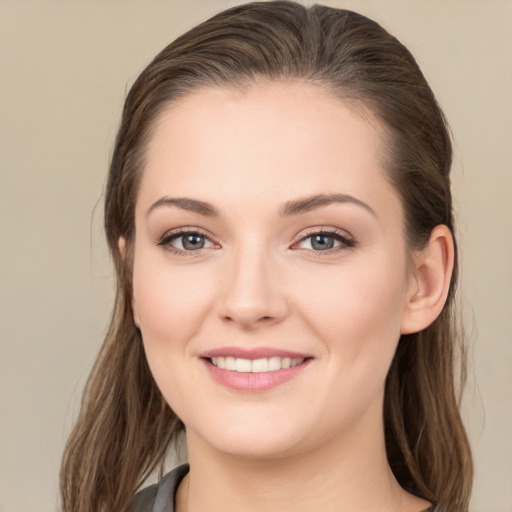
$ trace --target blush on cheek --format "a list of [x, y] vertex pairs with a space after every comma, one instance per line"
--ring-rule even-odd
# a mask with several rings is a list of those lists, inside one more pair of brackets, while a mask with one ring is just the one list
[[145, 345], [159, 345], [163, 346], [171, 344], [175, 347], [181, 346], [181, 350], [185, 349], [188, 341], [192, 339], [202, 325], [202, 321], [211, 308], [212, 300], [211, 295], [213, 286], [198, 269], [194, 272], [184, 270], [180, 268], [174, 270], [164, 258], [163, 264], [150, 259], [140, 257], [134, 269], [133, 293], [135, 309], [140, 322], [140, 328], [143, 335]]
[[[393, 355], [399, 339], [403, 304], [403, 283], [398, 279], [382, 280], [382, 269], [375, 270], [375, 265], [372, 271], [366, 269], [341, 276], [339, 282], [331, 282], [330, 287], [324, 287], [321, 293], [313, 293], [308, 299], [308, 304], [300, 309], [308, 312], [310, 324], [315, 326], [321, 338], [333, 340], [337, 355], [342, 361], [343, 366], [352, 371], [358, 365], [365, 366], [369, 364], [380, 368], [380, 372], [387, 372], [387, 366]], [[384, 367], [380, 367], [380, 361], [384, 361]], [[389, 275], [392, 271], [383, 273]]]

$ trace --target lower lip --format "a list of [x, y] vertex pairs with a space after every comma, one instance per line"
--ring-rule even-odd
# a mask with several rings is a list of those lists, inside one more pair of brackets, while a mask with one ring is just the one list
[[312, 359], [307, 359], [296, 366], [290, 368], [266, 372], [254, 373], [247, 372], [247, 373], [221, 369], [214, 365], [209, 360], [205, 359], [203, 361], [208, 370], [215, 381], [227, 387], [238, 391], [253, 392], [259, 392], [269, 390], [286, 382], [291, 380], [300, 374], [309, 364]]

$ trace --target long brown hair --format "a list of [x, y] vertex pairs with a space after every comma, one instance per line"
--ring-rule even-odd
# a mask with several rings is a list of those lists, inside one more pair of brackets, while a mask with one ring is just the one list
[[[172, 440], [184, 427], [164, 400], [151, 375], [144, 353], [140, 333], [134, 324], [131, 307], [131, 253], [135, 232], [134, 214], [139, 180], [144, 167], [145, 148], [156, 119], [169, 103], [201, 86], [244, 87], [260, 80], [296, 80], [316, 84], [340, 98], [360, 105], [378, 118], [386, 130], [385, 169], [401, 198], [406, 218], [405, 232], [410, 249], [421, 248], [436, 225], [445, 224], [454, 232], [449, 175], [452, 155], [450, 136], [442, 111], [410, 52], [378, 24], [354, 12], [318, 6], [308, 8], [292, 2], [280, 1], [247, 4], [224, 11], [178, 38], [153, 59], [136, 81], [127, 96], [111, 163], [105, 198], [105, 229], [117, 276], [117, 292], [112, 322], [86, 388], [80, 415], [66, 447], [61, 470], [62, 501], [65, 512], [125, 511], [135, 490], [162, 460]], [[464, 356], [458, 335], [454, 301], [457, 273], [455, 266], [448, 299], [441, 315], [425, 331], [402, 336], [387, 378], [384, 406], [386, 444], [390, 465], [401, 486], [447, 510], [467, 510], [472, 478], [472, 462], [468, 443], [459, 412], [459, 391], [463, 388], [454, 384], [456, 374], [464, 378]], [[123, 258], [118, 245], [121, 237], [126, 240], [126, 253]], [[454, 372], [456, 361], [462, 370]]]

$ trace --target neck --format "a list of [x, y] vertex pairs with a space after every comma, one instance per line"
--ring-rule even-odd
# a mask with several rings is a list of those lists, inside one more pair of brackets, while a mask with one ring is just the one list
[[427, 508], [429, 504], [405, 492], [396, 481], [388, 465], [383, 434], [372, 438], [350, 435], [315, 446], [314, 450], [304, 451], [275, 458], [243, 458], [217, 451], [192, 431], [186, 433], [191, 471], [178, 494], [177, 507], [179, 512], [196, 512], [204, 510], [211, 512], [224, 512], [232, 510], [239, 512], [273, 512], [288, 510], [299, 512], [312, 510], [353, 512], [393, 511], [416, 512]]

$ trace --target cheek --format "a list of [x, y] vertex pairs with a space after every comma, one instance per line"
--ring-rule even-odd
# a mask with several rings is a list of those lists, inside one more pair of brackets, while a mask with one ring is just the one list
[[323, 392], [319, 392], [316, 397], [318, 408], [327, 412], [324, 417], [325, 423], [335, 430], [359, 417], [374, 404], [379, 412], [386, 377], [400, 337], [400, 326], [405, 294], [405, 273], [384, 264], [380, 265], [353, 267], [348, 271], [341, 270], [326, 281], [322, 293], [310, 283], [310, 289], [315, 291], [303, 303], [302, 310], [309, 328], [315, 333], [316, 338], [323, 340], [323, 354], [327, 365], [324, 372], [325, 380]]
[[190, 400], [185, 382], [194, 387], [194, 376], [187, 371], [186, 361], [190, 359], [194, 345], [194, 340], [210, 311], [212, 302], [211, 291], [215, 287], [208, 277], [196, 269], [189, 271], [182, 266], [172, 270], [165, 260], [152, 254], [148, 255], [141, 250], [136, 256], [133, 277], [133, 306], [142, 336], [146, 357], [153, 376], [164, 397], [179, 417], [186, 416], [187, 404]]
[[200, 325], [201, 321], [211, 308], [213, 284], [207, 273], [199, 271], [199, 267], [193, 268], [179, 267], [173, 270], [162, 257], [147, 256], [142, 250], [136, 257], [134, 265], [133, 286], [133, 309], [143, 336], [146, 351], [161, 348], [168, 350], [177, 349], [187, 340], [193, 337]]
[[384, 361], [384, 371], [387, 371], [386, 365], [391, 359], [400, 336], [400, 329], [406, 294], [405, 265], [396, 260], [392, 263], [386, 257], [354, 266], [342, 268], [331, 274], [329, 279], [323, 280], [324, 286], [320, 287], [311, 282], [306, 286], [311, 292], [304, 296], [302, 309], [310, 326], [320, 338], [326, 340], [326, 348], [339, 363], [353, 371], [358, 371], [359, 367], [381, 366]]

